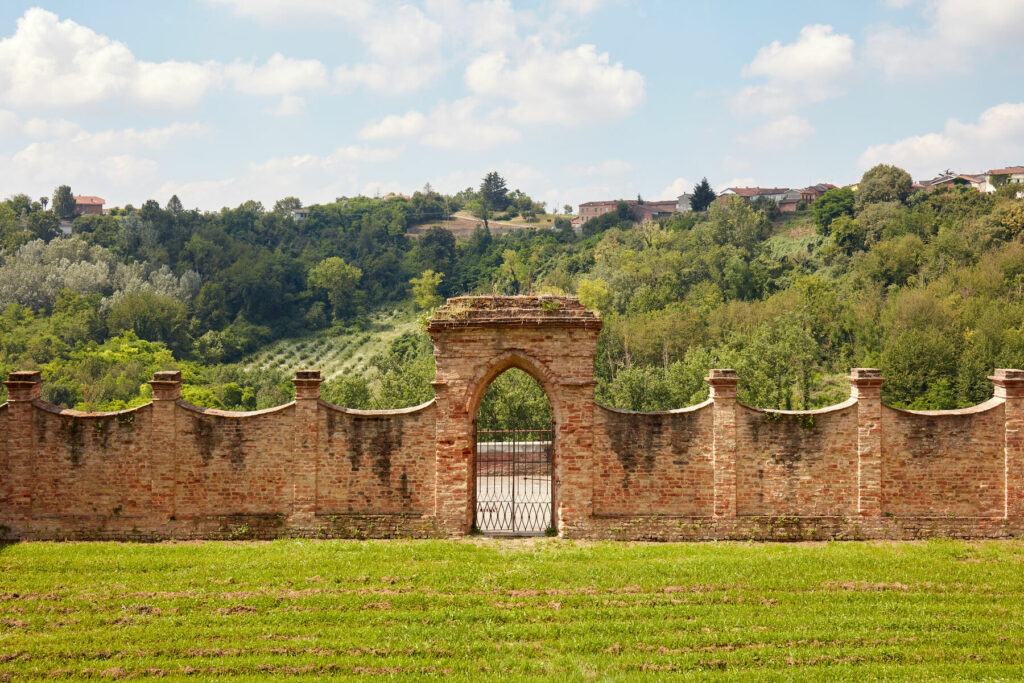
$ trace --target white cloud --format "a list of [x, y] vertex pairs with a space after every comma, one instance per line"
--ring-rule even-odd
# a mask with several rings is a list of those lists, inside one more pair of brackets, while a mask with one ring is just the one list
[[220, 66], [213, 63], [201, 64], [184, 62], [168, 61], [159, 63], [139, 62], [136, 76], [132, 82], [130, 98], [137, 102], [151, 107], [175, 106], [173, 107], [192, 107], [198, 104], [208, 90], [220, 86]]
[[616, 0], [556, 0], [555, 4], [558, 8], [574, 12], [580, 15], [587, 15], [599, 9], [603, 6], [610, 4]]
[[815, 133], [815, 129], [806, 118], [792, 114], [771, 121], [745, 134], [736, 137], [738, 143], [762, 149], [775, 150], [787, 149], [798, 145]]
[[276, 53], [263, 64], [238, 61], [226, 66], [216, 62], [199, 63], [174, 61], [152, 62], [138, 60], [124, 43], [115, 41], [69, 19], [62, 20], [54, 13], [37, 8], [27, 10], [19, 20], [14, 34], [0, 41], [0, 103], [20, 107], [77, 108], [122, 101], [148, 108], [180, 108], [197, 106], [208, 91], [230, 84], [239, 92], [252, 95], [282, 95], [303, 91], [327, 89], [332, 83], [327, 66], [316, 60], [298, 60]]
[[267, 109], [267, 113], [276, 117], [287, 117], [299, 115], [305, 110], [305, 99], [301, 96], [291, 94], [283, 95], [278, 104], [273, 107]]
[[418, 135], [426, 128], [428, 118], [418, 111], [413, 110], [401, 115], [389, 115], [377, 122], [366, 125], [359, 134], [362, 139], [378, 139], [396, 137], [410, 137]]
[[299, 60], [288, 58], [279, 53], [275, 53], [260, 67], [251, 62], [246, 63], [238, 61], [226, 67], [225, 73], [239, 92], [256, 95], [281, 95], [298, 91], [322, 89], [327, 87], [330, 82], [328, 70], [319, 60]]
[[202, 135], [207, 129], [198, 123], [176, 123], [162, 128], [108, 130], [90, 133], [67, 121], [46, 121], [35, 119], [23, 125], [21, 129], [52, 135], [49, 139], [32, 143], [0, 163], [0, 192], [47, 191], [59, 184], [69, 184], [79, 192], [107, 195], [111, 193], [135, 197], [146, 196], [157, 180], [159, 165], [151, 153], [165, 148], [172, 143]]
[[425, 7], [428, 14], [442, 25], [447, 39], [471, 51], [511, 49], [520, 44], [518, 29], [521, 25], [533, 22], [529, 12], [522, 10], [514, 10], [509, 0], [484, 0], [468, 3], [463, 0], [426, 0]]
[[440, 61], [432, 61], [427, 63], [417, 64], [397, 64], [363, 63], [350, 66], [344, 65], [334, 68], [334, 79], [338, 86], [347, 91], [362, 86], [381, 93], [396, 95], [411, 92], [424, 87], [436, 78], [443, 70]]
[[96, 104], [120, 97], [144, 106], [175, 107], [194, 105], [217, 80], [216, 70], [207, 65], [176, 62], [157, 63], [138, 61], [126, 46], [71, 20], [61, 21], [56, 14], [39, 8], [31, 8], [18, 20], [15, 33], [0, 42], [0, 100], [15, 106], [71, 107]]
[[612, 63], [608, 53], [599, 53], [594, 45], [581, 45], [576, 48], [557, 52], [549, 50], [537, 41], [530, 41], [523, 55], [514, 61], [501, 52], [488, 53], [472, 61], [465, 70], [465, 80], [470, 90], [477, 95], [512, 100], [512, 105], [508, 112], [509, 119], [521, 123], [557, 123], [567, 125], [622, 118], [642, 104], [645, 98], [645, 84], [641, 73], [623, 68], [621, 63]]
[[372, 57], [372, 61], [353, 65], [341, 65], [334, 70], [335, 83], [346, 89], [361, 85], [379, 92], [397, 94], [416, 90], [428, 84], [444, 71], [441, 52], [442, 26], [425, 15], [417, 8], [410, 5], [403, 5], [394, 10], [379, 12], [360, 24], [358, 34]]
[[854, 69], [855, 63], [853, 54], [854, 40], [847, 35], [834, 33], [833, 27], [828, 25], [809, 25], [802, 28], [796, 42], [784, 45], [777, 40], [760, 49], [754, 59], [741, 70], [743, 77], [765, 78], [768, 83], [744, 87], [733, 99], [733, 108], [739, 113], [777, 114], [789, 112], [805, 104], [832, 98], [842, 93], [841, 83]]
[[679, 177], [674, 180], [658, 194], [663, 199], [677, 199], [681, 194], [692, 193], [695, 183], [687, 178]]
[[299, 196], [305, 204], [331, 202], [336, 196], [358, 194], [367, 182], [363, 177], [365, 166], [395, 160], [400, 150], [354, 146], [343, 146], [326, 155], [309, 154], [272, 158], [249, 164], [244, 174], [223, 179], [185, 182], [164, 182], [157, 192], [157, 196], [178, 195], [186, 205], [208, 208], [237, 205], [249, 199], [258, 200], [271, 207], [276, 200], [286, 196]]
[[1018, 163], [1024, 158], [1024, 103], [1004, 103], [988, 109], [981, 114], [976, 123], [963, 123], [956, 119], [948, 119], [942, 131], [910, 137], [892, 143], [875, 145], [866, 149], [858, 158], [858, 166], [862, 171], [878, 163], [895, 164], [904, 168], [915, 177], [930, 177], [942, 169], [949, 168], [964, 172], [977, 172], [1004, 165]]
[[402, 115], [392, 115], [366, 125], [359, 135], [364, 139], [413, 138], [424, 145], [447, 149], [481, 150], [516, 141], [522, 134], [516, 129], [499, 121], [479, 116], [480, 102], [474, 98], [464, 98], [453, 102], [441, 101], [427, 116], [414, 110]]
[[625, 174], [633, 170], [632, 164], [623, 160], [609, 159], [595, 165], [574, 165], [569, 167], [569, 173], [576, 176], [592, 177], [595, 176], [615, 176]]
[[22, 132], [21, 126], [15, 113], [7, 110], [0, 110], [0, 138], [16, 135]]
[[310, 24], [322, 21], [326, 18], [344, 21], [352, 21], [369, 15], [374, 6], [368, 0], [205, 0], [210, 4], [230, 7], [236, 14], [273, 25], [284, 23]]
[[885, 25], [875, 28], [866, 38], [866, 52], [868, 59], [880, 68], [890, 78], [927, 76], [940, 77], [952, 70], [966, 71], [974, 64], [976, 53], [1006, 50], [1021, 54], [1020, 36], [1024, 33], [1024, 3], [1019, 0], [933, 0], [922, 8], [929, 23], [925, 30], [919, 31]]

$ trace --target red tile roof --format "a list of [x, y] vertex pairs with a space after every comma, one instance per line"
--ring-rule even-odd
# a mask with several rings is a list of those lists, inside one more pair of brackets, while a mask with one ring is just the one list
[[999, 169], [995, 169], [987, 171], [987, 175], [1019, 174], [1024, 173], [1024, 166], [1015, 166]]
[[78, 205], [104, 205], [105, 200], [97, 196], [74, 195], [73, 198], [77, 206]]

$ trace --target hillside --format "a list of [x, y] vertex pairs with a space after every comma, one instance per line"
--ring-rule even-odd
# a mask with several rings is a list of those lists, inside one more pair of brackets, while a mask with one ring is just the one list
[[417, 315], [397, 310], [372, 316], [364, 329], [336, 332], [324, 331], [302, 336], [279, 339], [240, 360], [238, 366], [245, 371], [271, 370], [290, 374], [301, 369], [318, 369], [325, 380], [332, 380], [343, 375], [361, 375], [370, 372], [372, 359], [387, 352], [392, 343], [404, 334], [415, 334], [420, 328]]
[[878, 367], [886, 378], [883, 398], [894, 406], [943, 409], [977, 404], [992, 394], [988, 377], [996, 367], [1024, 367], [1024, 203], [1012, 185], [988, 195], [963, 186], [914, 193], [906, 173], [881, 166], [866, 173], [857, 191], [834, 189], [805, 211], [773, 217], [772, 206], [757, 208], [737, 198], [714, 203], [708, 213], [679, 215], [643, 226], [614, 211], [583, 224], [583, 233], [517, 225], [505, 232], [474, 227], [464, 238], [425, 222], [441, 207], [480, 201], [473, 197], [351, 198], [311, 208], [307, 219], [296, 222], [284, 208], [267, 211], [255, 202], [209, 214], [161, 208], [155, 201], [118, 215], [79, 218], [71, 239], [22, 233], [11, 201], [0, 206], [0, 372], [39, 368], [45, 375], [44, 398], [60, 405], [96, 411], [145, 402], [152, 371], [180, 366], [187, 376], [190, 401], [227, 408], [265, 407], [289, 400], [293, 371], [318, 366], [328, 378], [324, 395], [353, 407], [398, 407], [429, 399], [433, 372], [432, 348], [415, 319], [447, 297], [467, 293], [573, 293], [605, 319], [595, 364], [598, 401], [635, 411], [675, 408], [704, 400], [709, 367], [733, 367], [740, 373], [740, 400], [761, 407], [814, 408], [843, 400], [848, 390], [843, 379], [850, 367]]

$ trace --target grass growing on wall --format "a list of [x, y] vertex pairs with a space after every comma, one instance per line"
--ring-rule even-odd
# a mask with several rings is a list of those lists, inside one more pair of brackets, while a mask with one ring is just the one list
[[222, 542], [148, 545], [27, 543], [0, 548], [0, 678], [158, 675], [245, 678], [374, 674], [402, 677], [447, 675], [462, 679], [542, 676], [562, 679], [666, 677], [688, 672], [733, 680], [992, 677], [1017, 678], [1024, 674], [1019, 655], [1024, 646], [1024, 543], [937, 541], [915, 543], [731, 544], [663, 544], [580, 543], [544, 540]]

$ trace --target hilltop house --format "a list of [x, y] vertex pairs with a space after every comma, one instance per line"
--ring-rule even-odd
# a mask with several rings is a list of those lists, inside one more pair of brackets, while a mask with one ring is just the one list
[[691, 201], [694, 195], [691, 193], [683, 193], [677, 197], [676, 204], [676, 211], [679, 213], [683, 213], [690, 212], [692, 209]]
[[752, 201], [760, 197], [766, 197], [780, 203], [789, 191], [789, 188], [771, 188], [749, 187], [731, 187], [719, 193], [719, 197], [723, 197], [732, 195], [736, 195], [748, 200]]
[[945, 172], [931, 179], [919, 181], [912, 186], [916, 190], [932, 191], [940, 188], [956, 186], [970, 186], [979, 191], [986, 192], [987, 175], [983, 174], [968, 174]]
[[75, 216], [88, 215], [98, 215], [103, 213], [103, 208], [105, 200], [96, 196], [73, 195], [75, 206]]
[[836, 186], [830, 183], [819, 183], [800, 190], [801, 200], [807, 204], [810, 204], [818, 198], [822, 196], [828, 191], [832, 189], [836, 189]]
[[1019, 165], [1010, 167], [996, 169], [992, 169], [986, 172], [986, 181], [984, 191], [989, 192], [993, 192], [1001, 186], [1008, 183], [1024, 183], [1024, 166]]
[[602, 201], [586, 202], [579, 205], [579, 217], [581, 224], [607, 213], [617, 210], [619, 203], [623, 202], [629, 207], [633, 220], [638, 223], [647, 223], [653, 220], [670, 216], [678, 212], [678, 200], [649, 201], [627, 200], [604, 200]]

